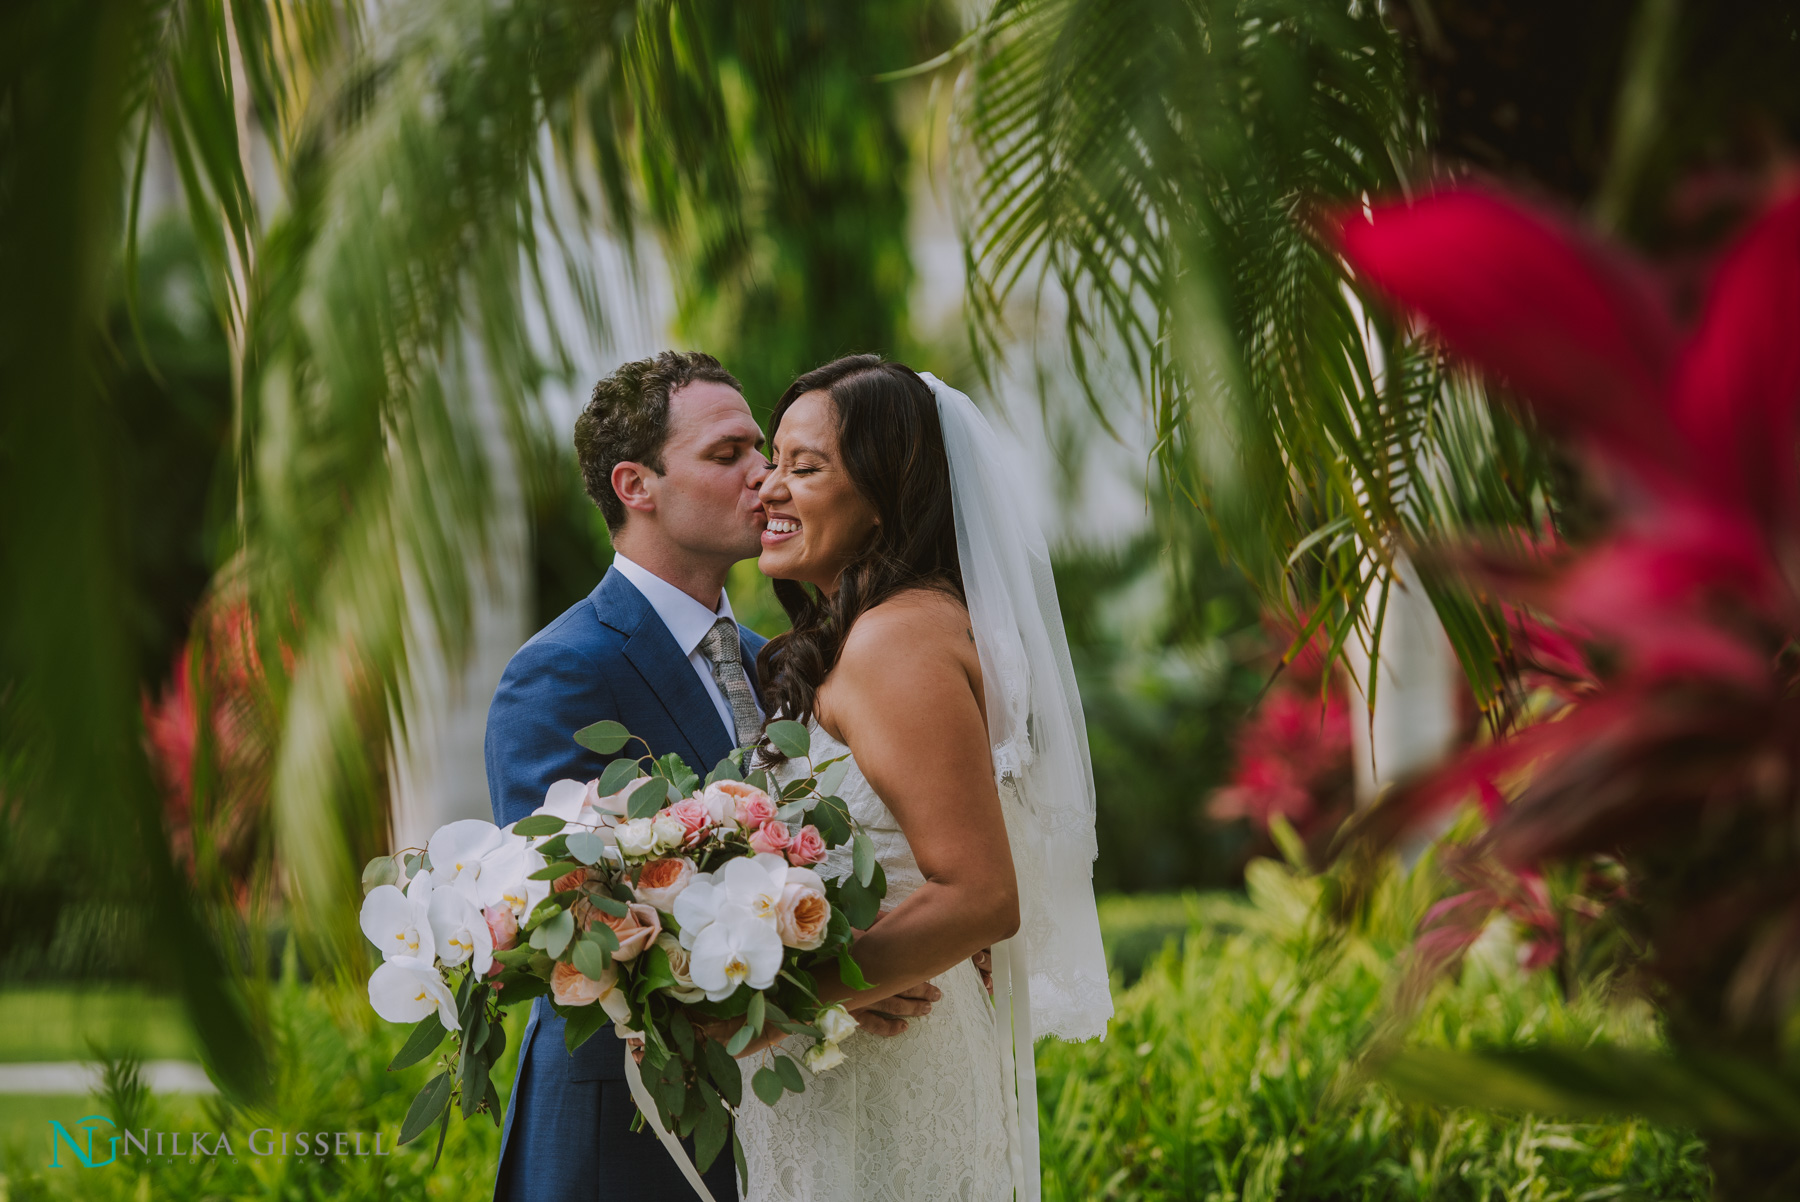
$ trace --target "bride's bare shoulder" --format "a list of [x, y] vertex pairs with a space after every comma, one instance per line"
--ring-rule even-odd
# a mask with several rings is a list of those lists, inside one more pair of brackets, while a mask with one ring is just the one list
[[967, 608], [953, 593], [937, 588], [912, 588], [886, 599], [859, 615], [849, 632], [840, 654], [840, 664], [853, 660], [873, 659], [890, 665], [895, 654], [917, 655], [923, 652], [948, 652], [959, 661], [975, 650]]

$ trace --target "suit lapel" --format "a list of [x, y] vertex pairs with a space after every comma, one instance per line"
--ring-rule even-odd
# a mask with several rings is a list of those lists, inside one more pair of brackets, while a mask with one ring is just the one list
[[732, 741], [690, 663], [651, 604], [622, 574], [610, 568], [592, 596], [600, 621], [625, 636], [623, 652], [687, 743], [687, 748], [660, 749], [682, 751], [690, 766], [703, 775], [729, 751]]

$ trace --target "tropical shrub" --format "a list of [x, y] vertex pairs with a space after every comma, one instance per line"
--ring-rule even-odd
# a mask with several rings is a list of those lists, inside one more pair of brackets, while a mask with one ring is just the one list
[[[1109, 1037], [1096, 1045], [1043, 1044], [1038, 1053], [1045, 1198], [1054, 1200], [1163, 1199], [1637, 1199], [1667, 1202], [1708, 1197], [1710, 1187], [1699, 1142], [1687, 1131], [1637, 1120], [1576, 1122], [1514, 1117], [1412, 1103], [1362, 1075], [1358, 1057], [1389, 1011], [1389, 986], [1409, 953], [1412, 916], [1439, 881], [1429, 862], [1406, 878], [1392, 878], [1359, 933], [1343, 936], [1314, 925], [1323, 882], [1256, 860], [1247, 872], [1251, 902], [1213, 896], [1193, 911], [1199, 921], [1181, 946], [1170, 944], [1119, 1002]], [[1410, 1042], [1437, 1049], [1513, 1046], [1550, 1041], [1643, 1048], [1655, 1044], [1654, 1024], [1642, 1004], [1613, 1008], [1595, 991], [1568, 1002], [1550, 974], [1524, 972], [1518, 964], [1519, 941], [1505, 923], [1483, 936], [1455, 984], [1440, 984], [1411, 1026]]]
[[1366, 282], [1430, 326], [1452, 353], [1510, 386], [1541, 424], [1579, 451], [1593, 534], [1567, 547], [1520, 542], [1462, 553], [1470, 585], [1525, 612], [1547, 635], [1498, 648], [1528, 662], [1549, 649], [1574, 686], [1550, 720], [1523, 726], [1377, 808], [1363, 829], [1381, 840], [1479, 792], [1495, 803], [1479, 850], [1515, 873], [1613, 856], [1625, 874], [1613, 906], [1633, 937], [1677, 1059], [1641, 1061], [1571, 1052], [1514, 1063], [1511, 1072], [1536, 1072], [1561, 1100], [1683, 1114], [1706, 1126], [1722, 1197], [1793, 1197], [1800, 1188], [1800, 1079], [1792, 1075], [1800, 968], [1800, 671], [1793, 652], [1800, 625], [1800, 340], [1800, 197], [1787, 192], [1720, 259], [1688, 330], [1650, 273], [1552, 218], [1483, 191], [1456, 189], [1350, 216], [1340, 235], [1344, 253]]

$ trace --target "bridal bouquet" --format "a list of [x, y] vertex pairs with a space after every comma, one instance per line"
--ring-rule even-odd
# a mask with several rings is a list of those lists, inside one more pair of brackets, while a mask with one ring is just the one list
[[[734, 1055], [769, 1030], [815, 1037], [804, 1058], [815, 1073], [837, 1065], [856, 1022], [842, 1007], [821, 1005], [813, 970], [834, 963], [846, 984], [866, 986], [850, 951], [852, 932], [873, 923], [887, 885], [867, 834], [856, 830], [844, 802], [833, 794], [848, 767], [845, 756], [813, 765], [806, 727], [780, 720], [768, 728], [769, 741], [808, 772], [782, 788], [736, 750], [701, 782], [677, 755], [616, 759], [596, 781], [556, 781], [535, 813], [502, 829], [482, 820], [453, 821], [432, 834], [424, 850], [379, 857], [365, 868], [361, 929], [383, 956], [368, 983], [371, 1005], [384, 1020], [417, 1024], [389, 1069], [409, 1067], [437, 1054], [441, 1067], [411, 1103], [400, 1137], [406, 1144], [438, 1122], [440, 1154], [452, 1109], [501, 1117], [491, 1069], [506, 1047], [499, 1010], [547, 994], [565, 1022], [571, 1052], [610, 1020], [621, 1034], [643, 1040], [642, 1075], [665, 1130], [694, 1138], [702, 1172], [725, 1145], [729, 1114], [742, 1102], [742, 1077]], [[770, 1105], [805, 1086], [794, 1060], [778, 1054], [751, 1078], [752, 1091]], [[604, 755], [620, 752], [633, 738], [619, 723], [603, 722], [576, 732], [576, 741]], [[815, 871], [830, 849], [851, 846], [851, 872], [833, 881]]]

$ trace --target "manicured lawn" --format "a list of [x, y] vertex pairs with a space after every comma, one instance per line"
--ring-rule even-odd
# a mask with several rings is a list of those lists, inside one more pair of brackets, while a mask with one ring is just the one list
[[79, 987], [21, 988], [0, 990], [0, 1063], [95, 1059], [95, 1046], [103, 1052], [129, 1050], [143, 1059], [194, 1059], [192, 1039], [177, 999], [154, 995], [132, 987]]

